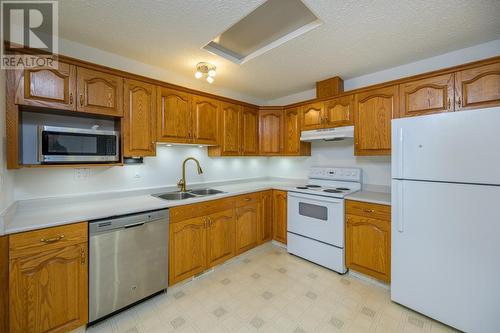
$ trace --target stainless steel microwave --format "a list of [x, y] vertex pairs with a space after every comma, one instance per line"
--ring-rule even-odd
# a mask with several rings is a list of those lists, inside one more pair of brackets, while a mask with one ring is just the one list
[[114, 131], [87, 129], [72, 128], [49, 126], [38, 126], [38, 161], [41, 163], [98, 163], [119, 161], [119, 132]]

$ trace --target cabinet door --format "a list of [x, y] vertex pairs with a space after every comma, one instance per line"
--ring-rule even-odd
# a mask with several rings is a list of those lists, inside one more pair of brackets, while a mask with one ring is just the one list
[[241, 119], [241, 141], [242, 151], [243, 155], [257, 155], [259, 152], [259, 114], [258, 110], [248, 107], [243, 107]]
[[208, 249], [207, 253], [208, 261], [208, 268], [219, 264], [233, 257], [235, 252], [235, 226], [234, 211], [231, 209], [218, 213], [212, 214], [207, 217], [208, 221], [208, 227], [207, 231], [208, 235]]
[[499, 106], [500, 104], [500, 62], [475, 68], [464, 70], [456, 73], [456, 82], [455, 86], [456, 92], [456, 104], [455, 109], [460, 110]]
[[348, 126], [353, 125], [354, 99], [354, 95], [350, 95], [332, 99], [325, 102], [324, 111], [325, 114], [324, 119], [324, 127], [329, 128], [340, 126]]
[[86, 324], [88, 319], [88, 277], [87, 254], [87, 242], [68, 246], [45, 250], [32, 254], [11, 259], [10, 266], [9, 286], [10, 290], [10, 333], [68, 332]]
[[283, 137], [282, 133], [283, 129], [283, 114], [282, 110], [264, 110], [266, 111], [261, 111], [259, 116], [260, 118], [259, 124], [260, 128], [260, 154], [265, 155], [277, 155], [281, 153], [283, 149]]
[[387, 282], [390, 282], [390, 222], [353, 215], [347, 215], [346, 246], [346, 266]]
[[158, 99], [157, 102], [157, 140], [161, 142], [184, 143], [188, 143], [192, 140], [191, 117], [191, 102], [190, 95], [187, 93], [163, 87], [158, 87], [157, 92]]
[[398, 114], [399, 105], [398, 92], [398, 85], [376, 89], [361, 93], [355, 95], [355, 155], [390, 155], [391, 151], [391, 121], [394, 116]]
[[400, 112], [399, 117], [407, 117], [444, 112], [453, 111], [454, 99], [454, 74], [447, 74], [438, 76], [400, 84]]
[[273, 226], [273, 239], [282, 243], [287, 244], [287, 192], [283, 191], [273, 190], [273, 209], [274, 213]]
[[261, 193], [260, 205], [261, 211], [259, 227], [258, 240], [259, 244], [266, 242], [272, 239], [273, 235], [272, 236], [273, 214], [273, 202], [272, 189]]
[[236, 254], [242, 253], [258, 245], [258, 234], [259, 212], [259, 203], [253, 203], [248, 205], [236, 208]]
[[122, 127], [124, 143], [124, 147], [123, 151], [125, 156], [156, 156], [156, 136], [155, 132], [156, 126], [156, 88], [152, 85], [138, 81], [132, 80], [125, 80], [124, 85], [124, 117], [122, 120]]
[[306, 105], [302, 107], [302, 130], [312, 130], [322, 128], [324, 127], [324, 105], [321, 101], [317, 103], [314, 103]]
[[205, 217], [197, 217], [190, 219], [170, 224], [170, 246], [169, 265], [170, 269], [169, 276], [169, 284], [171, 285], [204, 271], [206, 267], [207, 258], [206, 254], [207, 250], [207, 225]]
[[78, 96], [77, 111], [120, 117], [123, 115], [123, 78], [113, 75], [84, 68], [77, 67], [77, 88]]
[[17, 80], [17, 85], [15, 101], [16, 104], [45, 107], [57, 109], [74, 110], [76, 109], [75, 97], [76, 93], [76, 67], [63, 62], [59, 62], [58, 69], [39, 69], [35, 68], [18, 71]]
[[218, 116], [220, 104], [219, 101], [201, 96], [194, 95], [192, 104], [193, 138], [193, 143], [215, 145], [217, 144], [218, 126]]
[[283, 141], [284, 141], [282, 154], [287, 155], [292, 155], [299, 156], [310, 155], [310, 143], [300, 141], [301, 132], [300, 113], [299, 108], [293, 108], [284, 110], [283, 135]]
[[240, 116], [241, 106], [229, 103], [221, 103], [221, 136], [220, 140], [221, 152], [222, 155], [230, 156], [241, 155], [240, 130]]

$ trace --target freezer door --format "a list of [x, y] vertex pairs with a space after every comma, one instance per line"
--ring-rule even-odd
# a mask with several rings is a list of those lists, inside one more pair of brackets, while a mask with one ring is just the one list
[[392, 179], [407, 179], [489, 184], [500, 184], [500, 120], [500, 108], [495, 108], [445, 113], [418, 117], [393, 120], [392, 129]]
[[500, 187], [492, 186], [393, 180], [392, 211], [392, 253], [391, 296], [392, 300], [465, 332], [500, 332], [500, 322], [498, 318], [500, 306], [500, 210], [498, 206], [500, 202]]

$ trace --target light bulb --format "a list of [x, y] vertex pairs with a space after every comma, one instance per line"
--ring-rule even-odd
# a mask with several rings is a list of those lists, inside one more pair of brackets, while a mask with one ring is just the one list
[[198, 70], [195, 74], [195, 78], [199, 79], [200, 78], [201, 78], [203, 74], [199, 71]]
[[212, 77], [215, 77], [216, 75], [216, 71], [214, 69], [210, 69], [212, 70], [209, 70], [208, 75]]
[[208, 83], [212, 84], [214, 81], [213, 77], [209, 76], [206, 78], [206, 79]]

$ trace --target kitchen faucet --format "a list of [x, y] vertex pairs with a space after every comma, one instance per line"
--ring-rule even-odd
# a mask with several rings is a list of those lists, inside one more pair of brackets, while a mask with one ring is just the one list
[[180, 192], [186, 192], [186, 177], [185, 173], [186, 169], [186, 162], [190, 160], [192, 160], [196, 162], [197, 166], [197, 170], [198, 174], [202, 174], [204, 172], [203, 171], [198, 160], [196, 158], [192, 157], [188, 157], [183, 161], [182, 168], [182, 177], [177, 184], [178, 187], [180, 187]]

